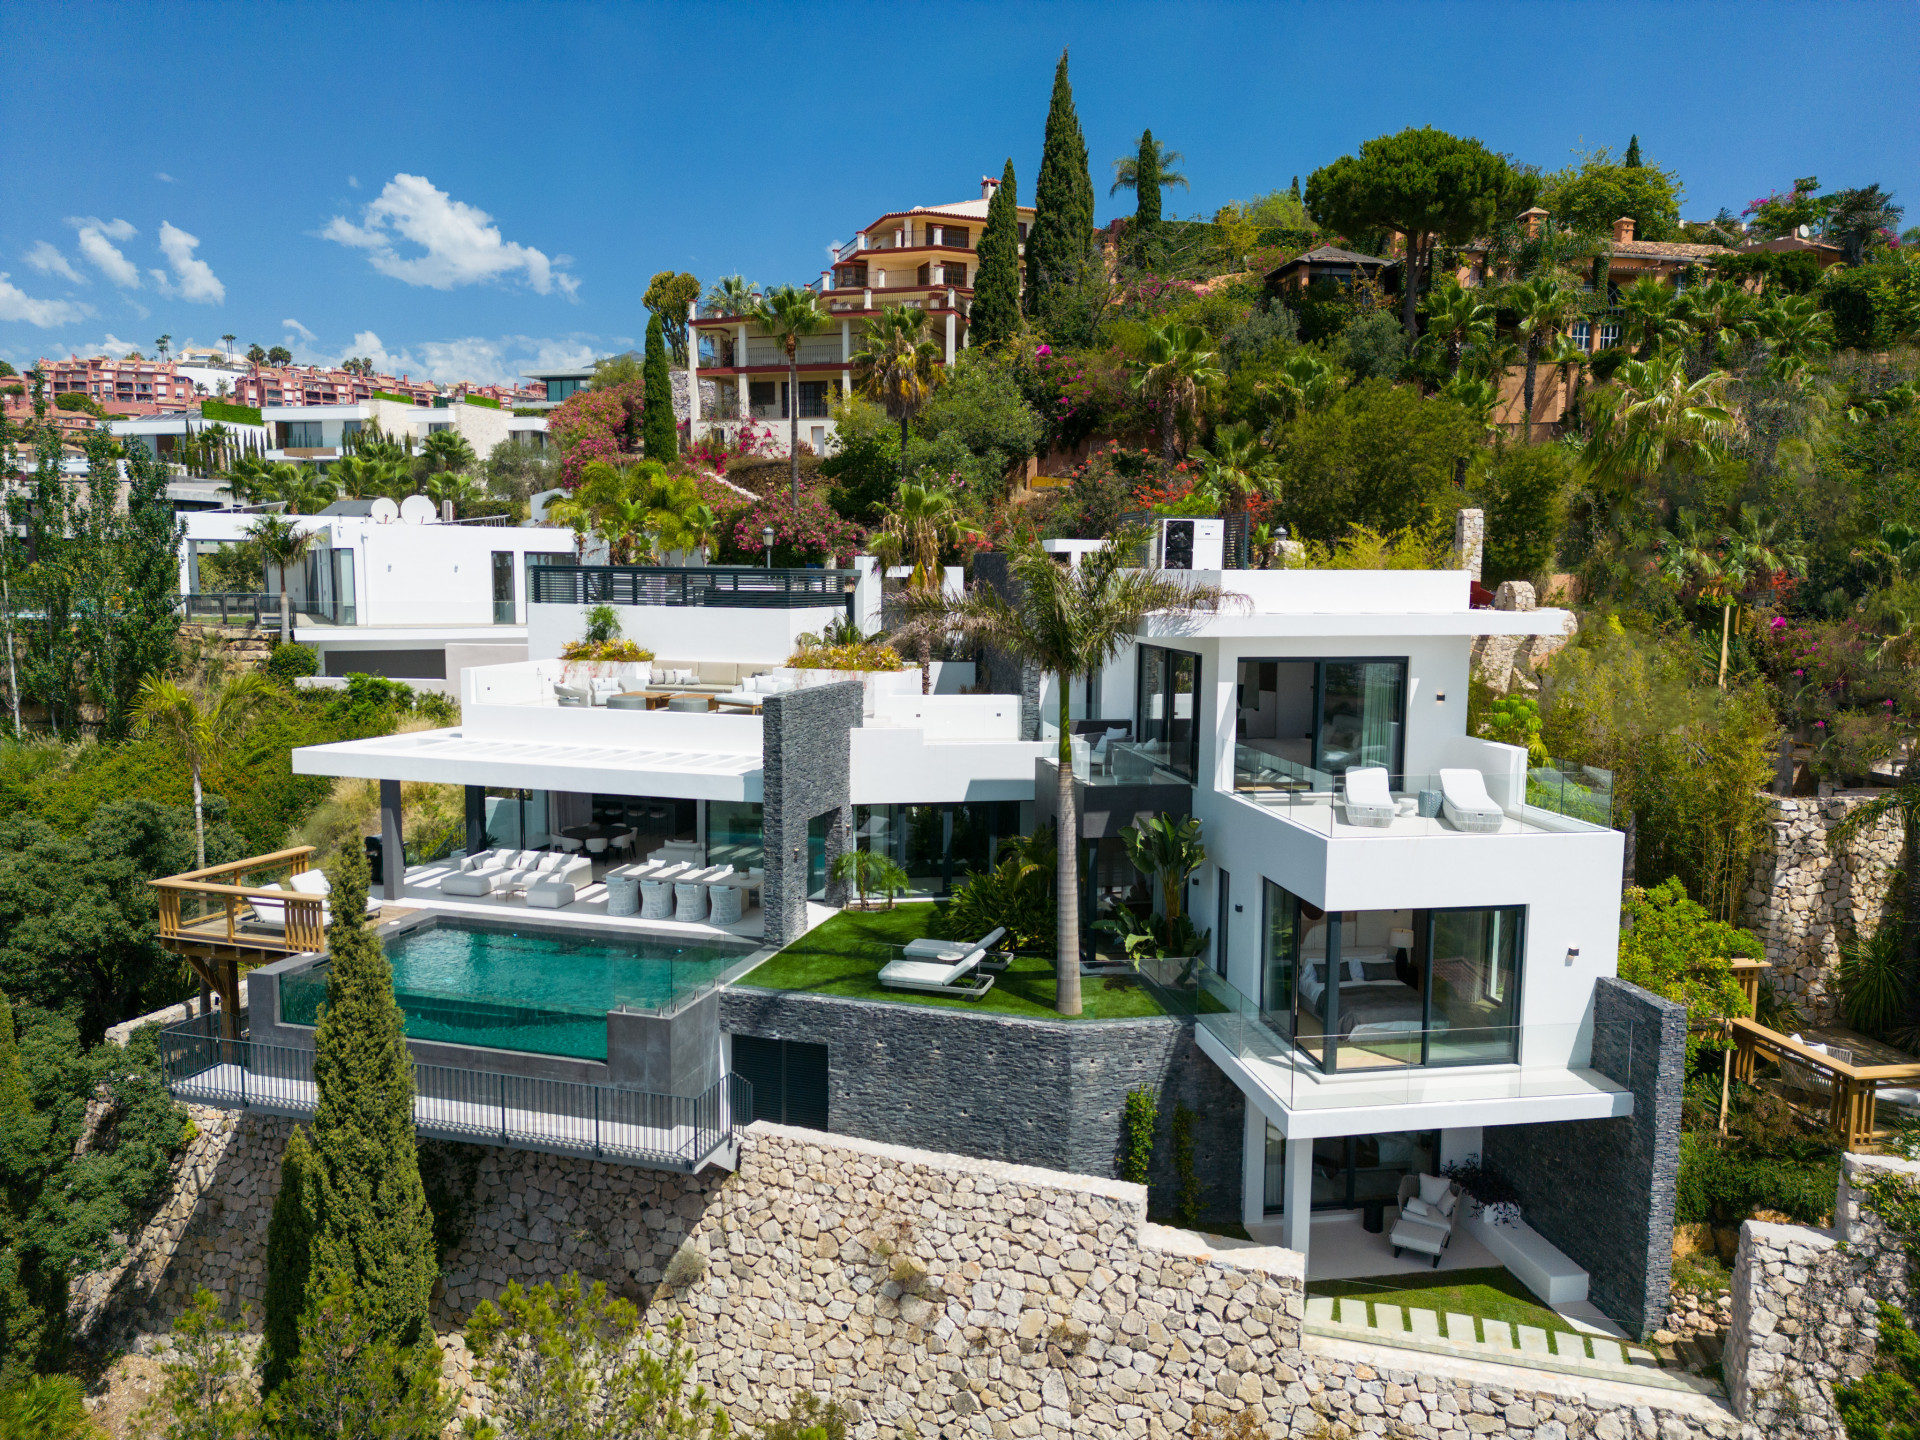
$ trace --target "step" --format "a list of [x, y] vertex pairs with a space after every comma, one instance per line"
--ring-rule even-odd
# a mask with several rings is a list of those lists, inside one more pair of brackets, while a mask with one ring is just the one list
[[1418, 1308], [1410, 1308], [1407, 1312], [1410, 1329], [1414, 1336], [1421, 1339], [1437, 1341], [1441, 1340], [1439, 1316], [1435, 1311]]
[[1372, 1307], [1374, 1318], [1374, 1329], [1396, 1336], [1404, 1334], [1407, 1328], [1404, 1317], [1405, 1312], [1400, 1306], [1376, 1303]]

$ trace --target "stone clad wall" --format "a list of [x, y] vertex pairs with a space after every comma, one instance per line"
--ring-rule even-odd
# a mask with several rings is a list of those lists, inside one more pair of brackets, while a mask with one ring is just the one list
[[1836, 1437], [1843, 1434], [1833, 1405], [1832, 1386], [1863, 1375], [1872, 1363], [1878, 1339], [1878, 1304], [1883, 1301], [1905, 1307], [1909, 1302], [1908, 1262], [1903, 1247], [1868, 1204], [1856, 1177], [1892, 1173], [1920, 1181], [1920, 1163], [1887, 1157], [1850, 1154], [1844, 1158], [1836, 1202], [1836, 1231], [1750, 1221], [1744, 1223], [1732, 1281], [1732, 1318], [1724, 1360], [1727, 1389], [1735, 1411], [1770, 1437]]
[[1673, 1221], [1677, 1196], [1681, 1096], [1685, 1069], [1686, 1009], [1615, 977], [1602, 977], [1595, 986], [1593, 1067], [1633, 1091], [1634, 1113], [1624, 1118], [1488, 1127], [1484, 1135], [1485, 1161], [1520, 1191], [1525, 1222], [1589, 1272], [1591, 1301], [1611, 1318], [1642, 1338], [1661, 1326], [1669, 1304]]
[[826, 840], [827, 904], [844, 903], [844, 884], [831, 878], [833, 863], [851, 839], [850, 732], [862, 724], [863, 686], [848, 680], [765, 697], [763, 708], [763, 824], [764, 876], [762, 900], [766, 944], [788, 945], [806, 933], [809, 821], [830, 812], [835, 818]]
[[1163, 1017], [1107, 1021], [1047, 1021], [735, 986], [721, 995], [721, 1027], [732, 1033], [825, 1044], [829, 1053], [829, 1128], [836, 1134], [1098, 1176], [1111, 1176], [1122, 1145], [1125, 1096], [1134, 1086], [1149, 1085], [1159, 1094], [1159, 1133], [1150, 1180], [1153, 1214], [1172, 1214], [1177, 1183], [1169, 1131], [1177, 1102], [1194, 1111], [1195, 1170], [1202, 1183], [1202, 1218], [1240, 1220], [1245, 1097], [1197, 1047], [1190, 1022]]
[[[470, 1231], [450, 1258], [435, 1307], [447, 1372], [469, 1414], [489, 1408], [458, 1332], [477, 1304], [514, 1280], [531, 1285], [575, 1270], [648, 1307], [655, 1322], [684, 1315], [702, 1379], [748, 1432], [784, 1415], [804, 1393], [838, 1398], [858, 1411], [857, 1440], [1087, 1436], [1163, 1440], [1186, 1435], [1195, 1416], [1250, 1409], [1271, 1436], [1391, 1435], [1411, 1440], [1458, 1440], [1474, 1434], [1523, 1440], [1697, 1440], [1743, 1433], [1725, 1409], [1701, 1397], [1302, 1335], [1302, 1260], [1296, 1253], [1146, 1224], [1140, 1186], [757, 1124], [744, 1133], [739, 1173], [686, 1176], [494, 1148], [481, 1151]], [[139, 1312], [145, 1329], [160, 1330], [200, 1285], [259, 1316], [266, 1228], [288, 1121], [237, 1117], [202, 1183], [181, 1195], [188, 1233], [153, 1271], [155, 1303]], [[668, 1258], [685, 1248], [702, 1260], [677, 1291], [661, 1285]]]
[[1857, 930], [1871, 932], [1879, 925], [1892, 873], [1901, 863], [1902, 836], [1896, 818], [1885, 818], [1857, 839], [1846, 855], [1834, 856], [1827, 843], [1828, 833], [1850, 812], [1882, 792], [1852, 792], [1827, 798], [1764, 796], [1772, 842], [1758, 848], [1740, 919], [1764, 941], [1771, 985], [1800, 1005], [1811, 1023], [1831, 1021], [1837, 1012], [1832, 973], [1839, 960], [1839, 943]]

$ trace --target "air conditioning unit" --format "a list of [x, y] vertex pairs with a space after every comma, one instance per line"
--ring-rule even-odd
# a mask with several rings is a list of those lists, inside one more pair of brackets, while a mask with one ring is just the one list
[[1160, 518], [1156, 523], [1152, 546], [1152, 563], [1161, 569], [1216, 571], [1224, 569], [1225, 521], [1218, 518]]

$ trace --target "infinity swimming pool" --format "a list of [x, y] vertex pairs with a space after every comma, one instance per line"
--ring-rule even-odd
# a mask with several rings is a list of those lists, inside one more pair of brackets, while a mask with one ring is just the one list
[[[443, 920], [389, 939], [385, 948], [394, 973], [394, 989], [410, 1038], [601, 1060], [607, 1056], [606, 1013], [611, 1010], [662, 1011], [703, 992], [747, 952], [659, 940], [587, 938], [555, 931], [496, 929]], [[325, 997], [330, 961], [280, 981], [282, 1023], [313, 1026]]]

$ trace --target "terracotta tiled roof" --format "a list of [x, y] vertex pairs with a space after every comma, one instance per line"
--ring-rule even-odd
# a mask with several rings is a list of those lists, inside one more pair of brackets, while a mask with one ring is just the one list
[[1619, 256], [1640, 256], [1695, 259], [1735, 254], [1731, 248], [1722, 245], [1633, 240], [1612, 243], [1612, 254]]

